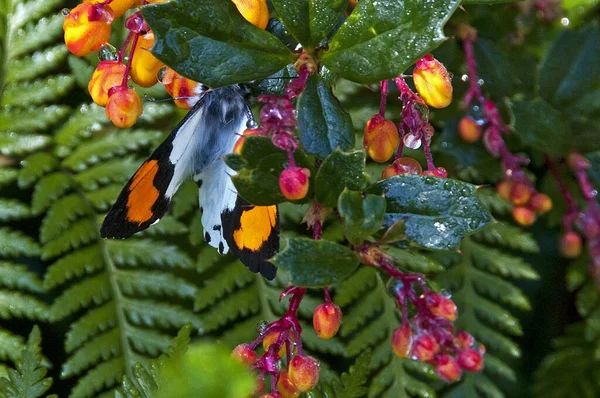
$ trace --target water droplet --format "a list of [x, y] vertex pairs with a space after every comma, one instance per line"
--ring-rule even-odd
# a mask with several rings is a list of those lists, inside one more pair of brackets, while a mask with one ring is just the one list
[[461, 77], [461, 79], [463, 82], [467, 82], [469, 79], [469, 78], [467, 74], [463, 74]]
[[61, 10], [61, 14], [64, 16], [66, 16], [70, 13], [70, 9], [66, 8], [64, 8]]
[[452, 296], [451, 292], [449, 290], [445, 289], [441, 289], [439, 293], [442, 296], [448, 299], [450, 299]]
[[257, 332], [261, 335], [263, 335], [268, 325], [268, 322], [264, 320], [262, 320], [257, 323], [256, 328]]
[[100, 49], [98, 55], [99, 61], [107, 61], [105, 60], [116, 61], [118, 58], [118, 50], [113, 46], [108, 43], [105, 43]]
[[566, 26], [565, 27], [570, 25], [570, 19], [565, 17], [563, 18], [562, 18], [560, 22], [562, 26]]
[[482, 79], [478, 79], [477, 83], [479, 86], [483, 86], [485, 83], [486, 82]]

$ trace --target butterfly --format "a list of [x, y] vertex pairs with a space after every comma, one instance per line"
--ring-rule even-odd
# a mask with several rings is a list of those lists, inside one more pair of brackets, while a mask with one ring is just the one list
[[116, 201], [107, 213], [101, 228], [101, 236], [105, 238], [127, 238], [159, 221], [168, 210], [171, 200], [181, 184], [191, 176], [199, 188], [199, 202], [205, 241], [223, 254], [231, 250], [252, 272], [259, 273], [268, 279], [274, 279], [277, 270], [268, 260], [279, 250], [279, 216], [277, 206], [255, 206], [240, 197], [230, 177], [234, 172], [223, 161], [224, 156], [231, 153], [236, 142], [246, 128], [256, 125], [249, 106], [247, 90], [241, 85], [232, 85], [212, 90], [203, 85], [199, 92], [199, 99], [184, 118], [138, 169], [120, 193]]

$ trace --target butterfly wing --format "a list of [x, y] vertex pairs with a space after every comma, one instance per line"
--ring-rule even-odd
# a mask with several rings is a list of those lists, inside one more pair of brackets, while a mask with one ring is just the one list
[[255, 206], [244, 200], [241, 196], [237, 196], [235, 206], [232, 210], [226, 210], [221, 214], [222, 224], [225, 230], [225, 237], [230, 248], [238, 257], [252, 272], [259, 273], [268, 279], [273, 279], [276, 274], [276, 267], [268, 261], [279, 250], [279, 216], [277, 206]]
[[135, 233], [143, 230], [159, 220], [168, 210], [171, 199], [183, 181], [192, 174], [194, 157], [193, 150], [193, 143], [197, 135], [199, 123], [202, 117], [202, 110], [203, 102], [201, 99], [188, 113], [169, 135], [138, 169], [126, 185], [107, 214], [101, 228], [101, 236], [105, 238], [127, 238]]

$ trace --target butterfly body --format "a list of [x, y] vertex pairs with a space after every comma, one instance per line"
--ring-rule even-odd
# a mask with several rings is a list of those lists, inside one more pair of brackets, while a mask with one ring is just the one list
[[255, 207], [239, 197], [230, 177], [234, 172], [223, 162], [223, 157], [232, 151], [235, 143], [244, 130], [254, 122], [246, 97], [246, 91], [239, 84], [203, 92], [199, 100], [172, 132], [139, 168], [129, 181], [106, 216], [101, 229], [101, 236], [109, 238], [127, 238], [159, 221], [169, 208], [170, 201], [182, 183], [191, 177], [199, 187], [199, 204], [202, 211], [202, 222], [205, 240], [223, 255], [231, 249], [254, 272], [259, 272], [271, 280], [275, 275], [275, 267], [266, 261], [279, 249], [279, 224], [277, 206]]

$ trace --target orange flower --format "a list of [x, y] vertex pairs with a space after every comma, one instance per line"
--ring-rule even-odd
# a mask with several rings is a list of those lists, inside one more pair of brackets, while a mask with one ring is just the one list
[[413, 79], [418, 92], [422, 99], [430, 106], [437, 108], [443, 108], [449, 105], [452, 100], [453, 89], [449, 75], [444, 65], [431, 55], [426, 55], [417, 61], [413, 73]]
[[154, 34], [150, 32], [139, 37], [135, 49], [132, 61], [131, 72], [132, 81], [143, 87], [150, 87], [158, 82], [158, 72], [165, 65], [159, 60], [153, 56], [149, 50], [154, 42]]
[[142, 113], [142, 108], [141, 99], [134, 89], [120, 86], [110, 89], [108, 102], [106, 106], [106, 114], [115, 126], [122, 128], [128, 128], [135, 124], [138, 118]]
[[96, 68], [88, 84], [88, 91], [95, 103], [101, 106], [107, 106], [109, 96], [108, 94], [110, 89], [121, 84], [125, 73], [126, 67], [125, 65], [116, 61], [106, 60], [100, 62]]
[[108, 5], [82, 3], [70, 11], [65, 18], [63, 25], [65, 43], [70, 52], [77, 56], [84, 56], [100, 49], [102, 45], [108, 41], [110, 37], [111, 28], [110, 24], [114, 18], [113, 10]]

